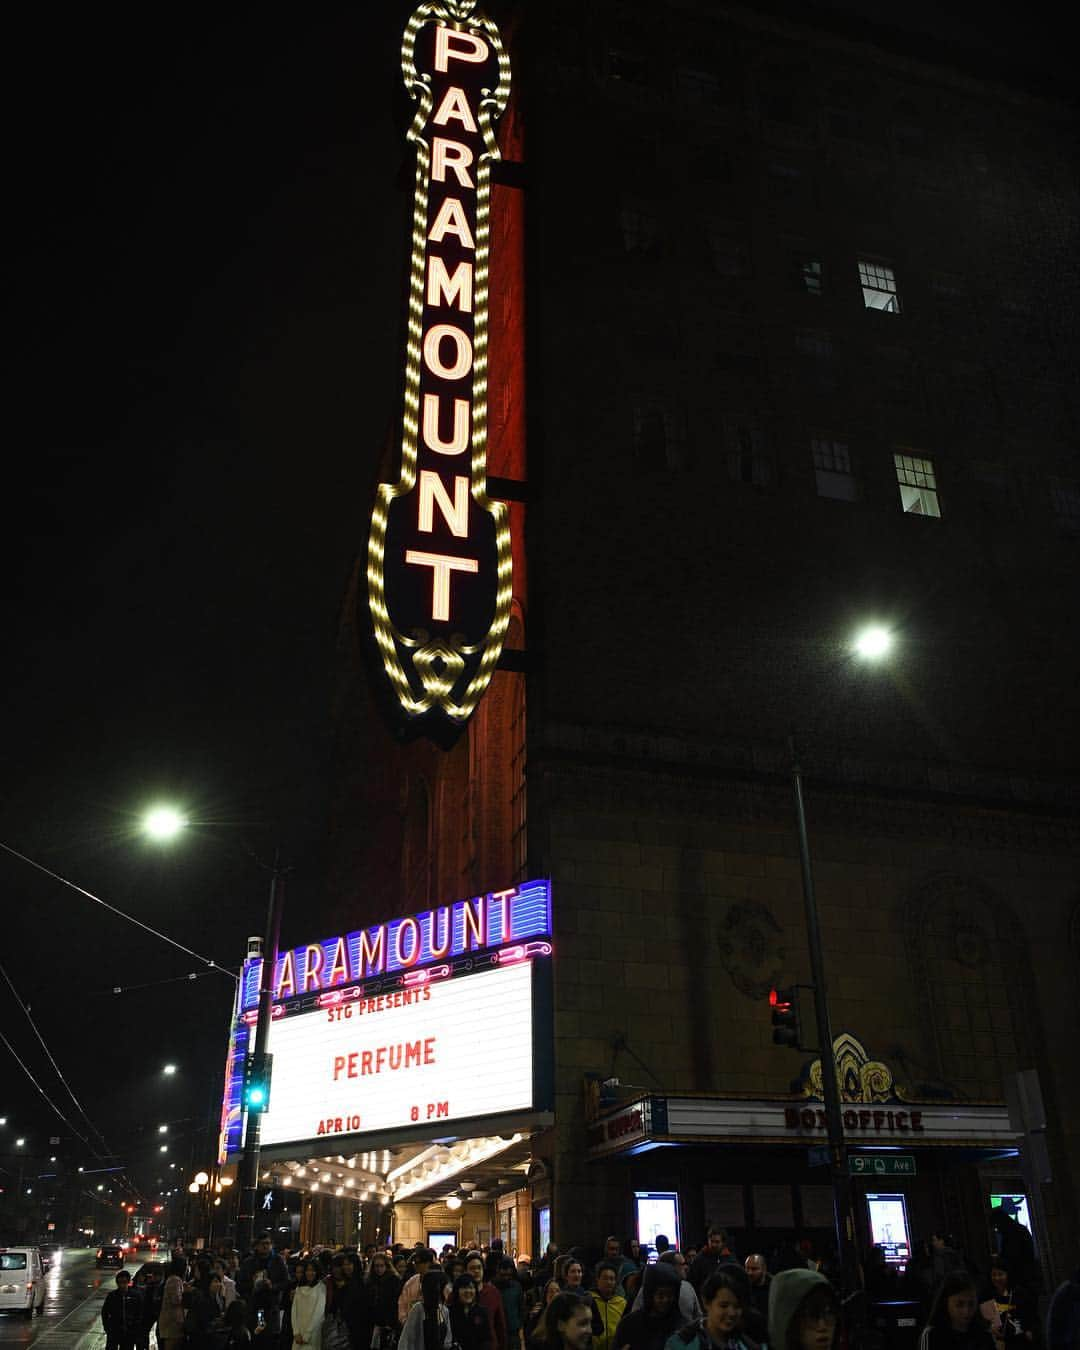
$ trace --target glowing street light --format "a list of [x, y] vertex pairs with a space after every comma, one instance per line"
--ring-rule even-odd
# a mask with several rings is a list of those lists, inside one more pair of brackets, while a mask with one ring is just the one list
[[26, 1142], [25, 1137], [17, 1137], [14, 1142], [16, 1147], [21, 1147], [25, 1146]]
[[166, 1063], [163, 1067], [162, 1071], [165, 1076], [174, 1076], [177, 1072], [177, 1065], [173, 1063]]
[[147, 812], [143, 819], [144, 830], [152, 838], [161, 842], [166, 842], [176, 837], [188, 824], [187, 819], [173, 807], [165, 806], [158, 806]]
[[166, 1134], [168, 1131], [168, 1124], [163, 1124], [158, 1126], [158, 1134]]
[[890, 650], [893, 644], [893, 636], [887, 629], [879, 625], [872, 625], [863, 629], [857, 634], [853, 643], [853, 649], [856, 654], [866, 659], [875, 660], [885, 656]]

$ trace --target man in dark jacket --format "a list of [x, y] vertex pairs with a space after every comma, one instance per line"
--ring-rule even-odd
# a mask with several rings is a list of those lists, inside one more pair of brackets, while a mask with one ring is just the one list
[[237, 1294], [244, 1299], [250, 1299], [256, 1273], [264, 1270], [279, 1300], [289, 1284], [289, 1277], [286, 1265], [272, 1250], [270, 1238], [264, 1235], [256, 1240], [254, 1250], [241, 1262], [236, 1275], [236, 1284]]
[[695, 1258], [686, 1277], [699, 1295], [706, 1279], [721, 1265], [733, 1262], [735, 1258], [728, 1244], [724, 1230], [714, 1227], [709, 1229], [707, 1245]]
[[620, 1322], [611, 1343], [611, 1350], [663, 1350], [668, 1338], [684, 1324], [678, 1305], [678, 1298], [681, 1278], [674, 1266], [668, 1263], [658, 1263], [646, 1268], [643, 1280], [643, 1303], [640, 1310], [626, 1314]]
[[142, 1316], [142, 1301], [138, 1292], [130, 1286], [130, 1276], [126, 1270], [119, 1270], [115, 1278], [117, 1287], [107, 1295], [102, 1306], [101, 1316], [106, 1335], [106, 1350], [134, 1350], [140, 1331]]

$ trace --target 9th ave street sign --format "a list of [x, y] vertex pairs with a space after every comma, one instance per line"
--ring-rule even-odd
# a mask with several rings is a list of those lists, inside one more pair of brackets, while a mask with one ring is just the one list
[[854, 1176], [871, 1176], [875, 1177], [898, 1176], [908, 1176], [912, 1177], [916, 1175], [916, 1162], [913, 1155], [891, 1154], [849, 1154], [849, 1175]]

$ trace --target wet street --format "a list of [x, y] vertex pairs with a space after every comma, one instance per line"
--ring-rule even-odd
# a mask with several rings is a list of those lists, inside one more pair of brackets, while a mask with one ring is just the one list
[[[42, 1312], [29, 1319], [16, 1312], [0, 1311], [0, 1348], [36, 1346], [43, 1350], [77, 1350], [81, 1343], [87, 1347], [105, 1343], [100, 1318], [101, 1305], [107, 1292], [115, 1287], [115, 1269], [96, 1270], [96, 1249], [71, 1249], [58, 1254], [46, 1277], [46, 1298]], [[126, 1268], [133, 1273], [143, 1262], [143, 1258], [131, 1261]]]

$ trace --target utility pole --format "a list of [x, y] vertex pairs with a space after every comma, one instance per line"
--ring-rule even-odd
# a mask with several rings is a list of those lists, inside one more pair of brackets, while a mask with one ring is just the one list
[[794, 737], [789, 742], [798, 833], [807, 937], [811, 965], [818, 1044], [819, 1048], [837, 1243], [843, 1291], [846, 1297], [860, 1289], [856, 1254], [850, 1178], [828, 1004], [820, 927], [809, 850], [800, 767]]
[[[266, 1055], [272, 1016], [275, 971], [277, 963], [284, 898], [284, 869], [280, 866], [279, 855], [275, 853], [271, 882], [265, 939], [263, 943], [258, 1012], [253, 1052], [254, 1058]], [[237, 1222], [237, 1244], [242, 1254], [251, 1250], [254, 1242], [255, 1219], [258, 1201], [260, 1143], [262, 1112], [248, 1110], [240, 1170], [240, 1192]]]

